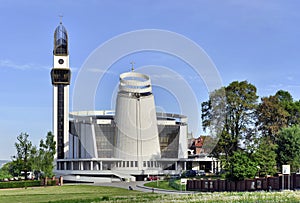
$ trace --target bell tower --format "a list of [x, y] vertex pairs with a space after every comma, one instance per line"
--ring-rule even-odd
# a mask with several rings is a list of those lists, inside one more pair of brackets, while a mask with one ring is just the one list
[[53, 88], [53, 130], [54, 138], [56, 142], [56, 159], [63, 159], [68, 158], [68, 154], [69, 126], [69, 121], [68, 117], [69, 113], [69, 87], [70, 83], [71, 73], [69, 66], [68, 38], [67, 30], [64, 28], [61, 21], [55, 30], [54, 35], [53, 65], [51, 72], [51, 76]]

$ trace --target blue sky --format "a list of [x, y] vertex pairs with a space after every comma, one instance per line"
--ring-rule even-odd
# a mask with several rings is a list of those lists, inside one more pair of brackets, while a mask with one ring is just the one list
[[[216, 66], [225, 86], [235, 80], [247, 80], [258, 88], [258, 96], [268, 96], [280, 89], [289, 91], [295, 100], [300, 100], [300, 73], [299, 69], [300, 61], [300, 25], [299, 1], [254, 0], [250, 1], [236, 0], [219, 1], [215, 0], [201, 0], [179, 1], [167, 0], [162, 1], [154, 0], [130, 0], [126, 1], [118, 0], [80, 0], [76, 1], [66, 0], [39, 1], [35, 0], [28, 1], [16, 0], [0, 0], [0, 95], [0, 159], [8, 159], [15, 154], [14, 143], [21, 132], [28, 132], [34, 144], [38, 144], [40, 139], [45, 137], [47, 132], [52, 129], [52, 89], [50, 77], [50, 71], [52, 66], [53, 33], [59, 22], [59, 14], [63, 15], [63, 23], [68, 30], [70, 42], [70, 63], [72, 70], [72, 84], [74, 84], [78, 71], [93, 50], [106, 41], [123, 33], [141, 29], [160, 29], [167, 30], [181, 34], [192, 40], [204, 49]], [[151, 53], [145, 53], [129, 56], [117, 62], [112, 69], [117, 73], [129, 70], [131, 60], [135, 61], [137, 67], [155, 63], [161, 65], [173, 67], [175, 71], [180, 71], [184, 64], [176, 59], [163, 54]], [[169, 101], [177, 102], [170, 95], [170, 100], [164, 98], [164, 94], [168, 94], [165, 90], [157, 88], [156, 103], [167, 111], [175, 111]], [[196, 93], [203, 93], [198, 98], [200, 103], [208, 97], [201, 81], [193, 81], [192, 85]], [[110, 103], [102, 99], [99, 93], [96, 108], [106, 109], [111, 107]], [[116, 73], [115, 84], [118, 79]], [[73, 86], [71, 85], [71, 96]]]

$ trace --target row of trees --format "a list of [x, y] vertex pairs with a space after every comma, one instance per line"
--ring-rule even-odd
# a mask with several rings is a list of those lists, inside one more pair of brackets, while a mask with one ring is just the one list
[[[31, 171], [35, 174], [41, 174], [46, 177], [53, 177], [53, 170], [54, 164], [53, 166], [55, 152], [56, 148], [56, 142], [54, 141], [54, 137], [52, 133], [48, 132], [45, 140], [41, 139], [38, 147], [33, 145], [29, 139], [29, 135], [26, 133], [22, 133], [17, 137], [17, 141], [15, 145], [17, 153], [13, 158], [12, 162], [5, 164], [1, 169], [1, 173], [7, 176], [9, 175], [14, 177], [15, 176], [20, 176], [22, 173], [27, 174], [27, 172]], [[28, 179], [27, 175], [25, 175], [25, 179]]]
[[300, 167], [300, 101], [294, 101], [289, 92], [281, 90], [274, 95], [267, 97], [263, 97], [259, 103], [255, 86], [245, 81], [240, 82], [236, 81], [211, 93], [208, 101], [202, 103], [202, 123], [204, 130], [209, 132], [215, 135], [218, 141], [212, 152], [213, 156], [220, 158], [223, 163], [224, 169], [228, 178], [237, 179], [251, 178], [258, 175], [263, 176], [268, 175], [272, 175], [281, 170], [282, 164], [290, 164], [292, 172], [298, 171]]

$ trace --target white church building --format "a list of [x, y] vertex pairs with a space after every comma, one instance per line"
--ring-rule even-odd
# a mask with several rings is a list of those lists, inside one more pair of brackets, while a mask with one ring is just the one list
[[143, 180], [149, 176], [162, 176], [165, 174], [178, 174], [187, 169], [187, 162], [191, 161], [188, 157], [188, 149], [187, 142], [188, 130], [187, 117], [183, 115], [156, 112], [154, 98], [155, 96], [152, 91], [151, 80], [149, 76], [134, 71], [126, 72], [119, 76], [119, 85], [116, 103], [115, 110], [107, 110], [91, 111], [87, 108], [85, 111], [69, 112], [69, 89], [71, 74], [69, 63], [68, 40], [68, 34], [61, 22], [56, 29], [54, 35], [53, 67], [51, 74], [53, 89], [53, 131], [57, 147], [55, 173], [58, 176], [63, 176], [65, 181], [82, 182], [106, 182], [126, 180]]

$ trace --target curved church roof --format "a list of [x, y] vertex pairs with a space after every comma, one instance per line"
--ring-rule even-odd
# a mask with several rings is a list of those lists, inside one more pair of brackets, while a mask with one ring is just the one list
[[53, 51], [54, 55], [68, 55], [68, 36], [66, 28], [62, 25], [62, 22], [60, 22], [60, 23], [55, 30], [54, 35], [54, 49]]

